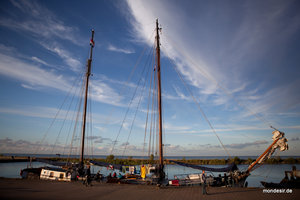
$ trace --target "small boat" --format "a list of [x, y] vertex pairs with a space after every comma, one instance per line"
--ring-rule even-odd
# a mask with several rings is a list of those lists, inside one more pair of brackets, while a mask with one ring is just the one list
[[[70, 181], [75, 179], [77, 175], [71, 172], [73, 171], [63, 169], [61, 168], [45, 167], [46, 168], [42, 168], [40, 174], [40, 179], [44, 180], [48, 180], [65, 181], [70, 182]], [[71, 175], [73, 174], [73, 176]]]
[[278, 183], [268, 182], [261, 181], [261, 184], [266, 188], [285, 188], [292, 189], [296, 188], [299, 189], [300, 187], [300, 170], [297, 170], [295, 166], [294, 165], [292, 168], [292, 171], [285, 171], [285, 176], [282, 180], [282, 181]]
[[41, 167], [39, 168], [26, 168], [20, 171], [20, 175], [22, 178], [23, 179], [39, 179], [40, 177], [41, 172], [42, 168]]

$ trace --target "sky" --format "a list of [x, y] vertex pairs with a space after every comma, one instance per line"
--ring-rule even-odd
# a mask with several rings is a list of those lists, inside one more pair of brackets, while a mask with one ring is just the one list
[[[0, 2], [0, 107], [0, 153], [78, 153], [80, 139], [80, 126], [74, 128], [73, 120], [81, 121], [81, 116], [76, 114], [80, 100], [81, 81], [89, 54], [91, 29], [95, 29], [92, 68], [90, 80], [90, 95], [88, 132], [86, 138], [86, 153], [97, 155], [110, 155], [143, 156], [158, 152], [148, 144], [156, 144], [156, 137], [150, 141], [149, 127], [151, 115], [148, 115], [148, 127], [145, 138], [145, 128], [149, 99], [148, 94], [151, 77], [153, 73], [153, 52], [155, 23], [158, 18], [160, 29], [163, 116], [164, 150], [165, 156], [250, 156], [260, 155], [272, 142], [272, 126], [285, 133], [290, 150], [275, 154], [282, 156], [300, 156], [300, 65], [300, 2], [291, 0], [201, 1], [196, 0], [182, 1], [177, 0], [153, 1], [140, 0], [114, 1], [95, 0], [79, 1], [46, 0], [42, 1], [22, 0], [5, 0]], [[222, 147], [218, 137], [228, 152]]]

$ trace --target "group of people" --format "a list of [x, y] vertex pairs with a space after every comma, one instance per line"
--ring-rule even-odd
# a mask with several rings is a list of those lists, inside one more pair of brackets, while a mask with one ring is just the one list
[[117, 174], [115, 171], [112, 175], [111, 172], [108, 176], [108, 178], [115, 178], [122, 179], [123, 177], [123, 176], [120, 172], [117, 176]]
[[[205, 172], [206, 171], [202, 171], [201, 178], [202, 189], [202, 193], [203, 195], [207, 195], [208, 194], [207, 191], [207, 178]], [[85, 179], [84, 184], [87, 186], [92, 186], [91, 183], [91, 176], [90, 165], [87, 165], [87, 168], [85, 170]], [[112, 176], [110, 173], [108, 177], [119, 178], [119, 179], [123, 178], [123, 177], [120, 172], [118, 176], [116, 173], [115, 171]], [[99, 173], [100, 175], [100, 171], [99, 170], [97, 174]]]

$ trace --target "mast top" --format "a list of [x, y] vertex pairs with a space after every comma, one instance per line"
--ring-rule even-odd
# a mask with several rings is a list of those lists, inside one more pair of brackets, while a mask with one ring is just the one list
[[94, 38], [94, 32], [95, 32], [93, 28], [92, 31], [91, 29], [92, 35], [90, 41], [90, 45], [92, 49], [95, 45]]

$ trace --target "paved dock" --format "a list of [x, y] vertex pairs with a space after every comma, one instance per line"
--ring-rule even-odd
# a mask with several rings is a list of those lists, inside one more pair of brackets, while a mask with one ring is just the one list
[[68, 199], [72, 200], [83, 199], [95, 200], [99, 199], [104, 200], [112, 200], [116, 199], [125, 200], [134, 200], [138, 199], [143, 200], [152, 200], [161, 199], [166, 200], [205, 199], [218, 200], [216, 199], [241, 200], [257, 200], [262, 199], [267, 200], [282, 199], [286, 200], [291, 199], [300, 199], [300, 189], [294, 189], [288, 193], [277, 193], [281, 191], [267, 191], [270, 193], [263, 192], [263, 188], [209, 188], [208, 191], [209, 195], [202, 195], [202, 191], [200, 186], [186, 187], [170, 187], [160, 188], [155, 186], [147, 185], [110, 184], [93, 182], [93, 186], [89, 187], [84, 186], [81, 182], [57, 182], [53, 181], [31, 180], [9, 179], [0, 179], [0, 200], [9, 199], [27, 199], [36, 200], [47, 199], [51, 200], [62, 199], [66, 200]]

